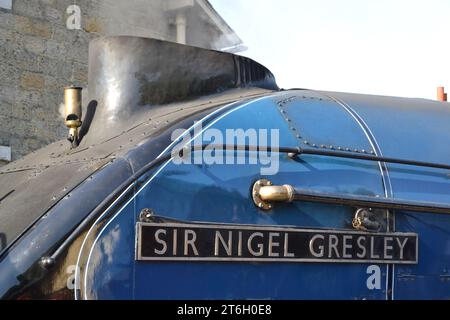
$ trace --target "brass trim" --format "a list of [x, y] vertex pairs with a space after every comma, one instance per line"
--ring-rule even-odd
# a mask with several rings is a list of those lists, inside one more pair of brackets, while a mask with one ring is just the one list
[[76, 147], [78, 145], [79, 135], [78, 129], [82, 124], [81, 118], [82, 120], [82, 87], [76, 87], [72, 86], [64, 88], [65, 110], [65, 123], [69, 130], [68, 140], [72, 143], [72, 147]]
[[273, 208], [271, 202], [292, 202], [294, 199], [295, 190], [292, 186], [288, 185], [277, 186], [273, 186], [272, 182], [266, 179], [262, 179], [255, 182], [253, 186], [252, 195], [253, 200], [256, 206], [263, 210], [269, 210]]

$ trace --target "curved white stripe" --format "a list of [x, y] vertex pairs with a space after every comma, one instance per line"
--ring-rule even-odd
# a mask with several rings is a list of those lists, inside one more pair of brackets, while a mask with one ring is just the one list
[[[121, 193], [111, 205], [105, 210], [103, 214], [98, 217], [89, 230], [83, 241], [78, 254], [75, 272], [75, 283], [78, 284], [79, 279], [80, 275], [79, 273], [80, 267], [79, 269], [79, 264], [84, 246], [87, 239], [92, 230], [108, 211], [121, 199], [124, 194], [126, 194], [133, 185], [132, 183], [125, 191]], [[174, 145], [178, 142], [186, 135], [194, 129], [198, 125], [196, 123], [190, 127], [186, 132], [177, 139], [170, 144], [165, 150], [163, 150], [157, 158], [159, 158], [163, 155]], [[233, 102], [222, 107], [207, 115], [198, 122], [201, 123], [206, 120], [225, 109], [231, 106], [237, 102]], [[75, 294], [74, 294], [76, 301], [79, 298], [77, 294], [78, 290], [77, 291], [75, 285]]]
[[[86, 265], [86, 269], [84, 275], [84, 299], [87, 299], [87, 291], [86, 287], [88, 274], [88, 269], [92, 253], [96, 243], [97, 243], [103, 232], [118, 215], [127, 207], [130, 202], [134, 200], [135, 196], [133, 196], [123, 207], [110, 219], [102, 229], [95, 239], [89, 251], [88, 259], [87, 260]], [[170, 160], [169, 160], [150, 178], [146, 185], [152, 181], [170, 162]]]
[[[352, 108], [346, 103], [337, 98], [327, 95], [330, 98], [336, 102], [340, 105], [351, 115], [361, 128], [366, 136], [371, 146], [374, 151], [376, 156], [383, 156], [382, 151], [373, 133], [370, 128], [361, 116]], [[385, 198], [393, 198], [393, 191], [388, 168], [386, 163], [378, 162], [378, 164], [382, 178], [384, 188]], [[388, 293], [389, 265], [386, 265], [386, 300], [388, 300]], [[394, 297], [394, 279], [392, 279], [392, 297]], [[395, 228], [395, 215], [393, 215], [393, 224]], [[392, 275], [394, 276], [395, 265], [392, 265], [393, 269]], [[387, 219], [389, 220], [389, 211], [387, 211]], [[389, 223], [388, 221], [387, 226], [389, 231]], [[358, 117], [354, 116], [358, 114]]]
[[[352, 118], [356, 121], [364, 133], [371, 146], [374, 151], [376, 156], [383, 156], [381, 149], [375, 137], [366, 122], [360, 117], [357, 112], [346, 103], [335, 97], [325, 94], [325, 95], [333, 100], [343, 108], [346, 112], [350, 114]], [[391, 183], [388, 169], [385, 163], [379, 162], [378, 163], [383, 182], [385, 197], [388, 198], [393, 196], [392, 187]], [[354, 116], [358, 115], [358, 117]]]
[[[91, 256], [96, 243], [104, 231], [107, 227], [122, 211], [145, 187], [157, 176], [162, 169], [172, 161], [171, 158], [164, 166], [153, 175], [151, 179], [144, 184], [140, 189], [108, 222], [102, 229], [97, 236], [94, 241], [90, 249], [84, 273], [84, 299], [87, 299], [87, 294], [86, 283]], [[202, 131], [192, 138], [185, 144], [188, 145], [196, 138], [213, 125], [224, 118], [232, 113], [237, 111], [251, 104], [276, 96], [277, 95], [271, 95], [263, 97], [247, 102], [227, 112], [216, 119], [206, 126]], [[91, 228], [88, 232], [85, 239], [89, 236], [89, 234], [93, 228], [100, 218], [99, 218]], [[172, 145], [179, 141], [180, 137], [171, 144]], [[204, 117], [199, 123], [201, 124], [205, 119]], [[77, 262], [77, 270], [78, 268], [79, 259]], [[80, 255], [83, 248], [81, 246]], [[191, 128], [193, 128], [198, 124], [196, 124]], [[186, 134], [193, 129], [190, 129]], [[168, 147], [165, 151], [166, 151], [170, 148]], [[163, 154], [163, 152], [159, 157]]]
[[[93, 228], [98, 222], [103, 215], [103, 213], [94, 223], [88, 231], [88, 232], [83, 241], [81, 245], [80, 250], [77, 257], [77, 261], [75, 271], [75, 284], [74, 292], [75, 300], [78, 300], [77, 289], [77, 284], [79, 284], [79, 276], [80, 278], [79, 270], [80, 270], [79, 266], [79, 262], [81, 258], [81, 253], [89, 234]], [[112, 207], [120, 200], [122, 196], [130, 190], [133, 186], [133, 184], [129, 185], [126, 190], [119, 195], [116, 199], [104, 212], [104, 214], [109, 211], [111, 207]]]

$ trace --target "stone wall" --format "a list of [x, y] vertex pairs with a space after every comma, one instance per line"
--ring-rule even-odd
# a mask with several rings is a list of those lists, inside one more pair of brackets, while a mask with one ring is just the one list
[[[67, 132], [59, 111], [60, 105], [63, 101], [63, 88], [71, 84], [87, 87], [88, 44], [91, 39], [100, 35], [131, 35], [153, 37], [173, 41], [174, 35], [163, 9], [163, 0], [134, 0], [130, 1], [100, 0], [13, 0], [12, 10], [0, 10], [0, 145], [11, 147], [13, 161], [52, 142], [65, 137]], [[66, 26], [68, 15], [65, 10], [75, 2], [82, 9], [81, 30], [68, 30]]]

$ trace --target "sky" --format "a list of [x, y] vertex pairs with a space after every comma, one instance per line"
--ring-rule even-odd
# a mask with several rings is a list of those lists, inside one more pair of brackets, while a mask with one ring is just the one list
[[283, 88], [307, 88], [311, 89], [436, 99], [436, 87], [445, 86], [450, 93], [450, 0], [289, 0], [211, 0], [209, 1], [241, 38], [249, 50], [239, 53], [252, 58], [269, 68], [275, 74], [279, 86]]

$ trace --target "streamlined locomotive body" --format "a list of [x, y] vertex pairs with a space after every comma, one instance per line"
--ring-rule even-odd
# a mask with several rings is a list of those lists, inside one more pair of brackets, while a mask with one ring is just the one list
[[71, 142], [60, 141], [0, 169], [0, 296], [5, 299], [413, 299], [450, 299], [450, 151], [446, 146], [450, 136], [450, 110], [445, 103], [419, 99], [411, 99], [295, 89], [280, 91], [271, 72], [257, 63], [243, 57], [144, 38], [112, 37], [93, 40], [90, 50], [88, 99], [83, 107], [84, 115], [71, 114]]

